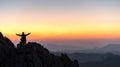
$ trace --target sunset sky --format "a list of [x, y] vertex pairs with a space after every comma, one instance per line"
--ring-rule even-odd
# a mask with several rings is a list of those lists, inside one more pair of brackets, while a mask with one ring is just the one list
[[[96, 39], [100, 40], [100, 42], [104, 41], [104, 39], [109, 39], [110, 41], [110, 43], [120, 43], [117, 39], [119, 39], [120, 37], [120, 1], [118, 0], [0, 0], [0, 31], [10, 38], [15, 42], [20, 38], [15, 35], [16, 33], [27, 32], [25, 33], [31, 32], [31, 36], [27, 37], [30, 39], [28, 40], [37, 41], [43, 40], [46, 42], [52, 42], [51, 40], [62, 42], [62, 40], [68, 42], [72, 40], [75, 44], [77, 40], [77, 45], [80, 45], [81, 39], [94, 40], [87, 43], [92, 42], [91, 44], [93, 44]], [[67, 43], [63, 43], [61, 44], [65, 44]], [[101, 44], [105, 44], [107, 43], [103, 43]], [[110, 40], [111, 38], [112, 40], [112, 41]]]

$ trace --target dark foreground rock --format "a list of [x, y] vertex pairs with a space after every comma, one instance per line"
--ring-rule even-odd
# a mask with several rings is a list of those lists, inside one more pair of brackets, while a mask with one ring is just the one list
[[0, 34], [0, 67], [79, 67], [78, 61], [76, 60], [72, 61], [67, 55], [68, 54], [61, 54], [61, 56], [57, 56], [53, 54], [50, 53], [48, 49], [44, 48], [42, 45], [35, 42], [30, 42], [26, 44], [18, 44], [18, 48], [15, 48], [14, 44], [6, 37], [3, 36], [1, 32]]

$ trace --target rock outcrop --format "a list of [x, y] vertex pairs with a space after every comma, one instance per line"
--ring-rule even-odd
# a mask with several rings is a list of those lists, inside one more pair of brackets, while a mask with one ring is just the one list
[[67, 55], [68, 54], [61, 54], [61, 56], [57, 56], [49, 52], [50, 51], [42, 46], [42, 45], [35, 42], [27, 42], [29, 43], [22, 45], [24, 44], [19, 43], [21, 44], [18, 44], [18, 48], [17, 49], [14, 45], [8, 38], [3, 36], [1, 32], [0, 35], [0, 67], [79, 67], [78, 61], [76, 60], [72, 61]]

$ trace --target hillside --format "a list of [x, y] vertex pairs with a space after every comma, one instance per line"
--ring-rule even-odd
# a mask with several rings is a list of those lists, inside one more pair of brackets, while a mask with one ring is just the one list
[[17, 47], [17, 49], [14, 45], [8, 38], [3, 36], [1, 32], [0, 35], [0, 67], [79, 67], [79, 65], [77, 61], [77, 60], [72, 61], [67, 55], [68, 54], [63, 54], [62, 52], [61, 56], [57, 56], [49, 52], [50, 51], [42, 46], [42, 45], [35, 42], [30, 42], [25, 44], [19, 43]]

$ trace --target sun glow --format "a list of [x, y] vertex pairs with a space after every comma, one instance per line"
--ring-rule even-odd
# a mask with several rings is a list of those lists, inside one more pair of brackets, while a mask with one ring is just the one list
[[[77, 3], [72, 5], [68, 4], [69, 6], [66, 5], [62, 6], [57, 5], [57, 7], [52, 5], [47, 5], [41, 4], [45, 6], [44, 7], [37, 4], [37, 5], [33, 3], [28, 4], [26, 1], [27, 5], [26, 6], [23, 2], [23, 6], [19, 4], [17, 6], [13, 6], [14, 4], [15, 3], [6, 4], [6, 3], [1, 5], [3, 5], [0, 12], [0, 31], [4, 33], [6, 36], [10, 36], [15, 39], [18, 38], [14, 35], [17, 33], [26, 32], [26, 33], [31, 32], [31, 38], [36, 39], [40, 38], [43, 39], [55, 38], [72, 39], [78, 39], [97, 38], [120, 38], [120, 25], [120, 21], [119, 16], [120, 18], [119, 10], [117, 7], [114, 11], [113, 9], [115, 8], [111, 8], [107, 5], [99, 5], [89, 3], [89, 4], [77, 4]], [[109, 4], [114, 7], [116, 6], [114, 5], [113, 5]], [[15, 4], [16, 5], [17, 1]], [[87, 6], [89, 5], [89, 7]], [[19, 10], [18, 8], [19, 6]], [[108, 9], [109, 8], [111, 9]]]

